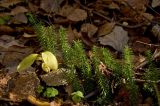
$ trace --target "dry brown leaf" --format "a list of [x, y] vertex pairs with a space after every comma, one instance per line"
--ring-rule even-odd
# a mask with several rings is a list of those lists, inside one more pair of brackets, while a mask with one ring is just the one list
[[25, 33], [24, 32], [23, 37], [28, 38], [36, 37], [38, 35], [32, 34]]
[[[127, 0], [128, 4], [131, 6], [133, 6], [131, 7], [138, 11], [145, 12], [146, 10], [146, 6], [148, 3], [148, 1], [146, 0]], [[132, 12], [132, 11], [131, 10], [131, 12]]]
[[120, 51], [122, 52], [129, 39], [128, 36], [128, 32], [123, 29], [123, 28], [119, 26], [115, 26], [112, 32], [111, 33], [106, 35], [102, 37], [99, 37], [100, 44], [105, 45], [107, 45], [113, 47], [115, 50]]
[[42, 9], [49, 13], [52, 12], [56, 12], [56, 14], [59, 10], [60, 8], [60, 4], [64, 1], [62, 0], [41, 0], [40, 7]]
[[109, 34], [113, 29], [115, 25], [115, 23], [114, 22], [108, 23], [108, 22], [104, 24], [105, 25], [100, 26], [98, 33], [98, 36], [103, 36]]
[[85, 10], [79, 9], [75, 9], [71, 14], [67, 16], [67, 20], [68, 19], [74, 22], [82, 21], [86, 19], [87, 17], [87, 12]]
[[30, 2], [28, 4], [29, 10], [33, 12], [37, 12], [39, 7], [36, 5]]
[[10, 23], [19, 24], [23, 23], [27, 23], [28, 20], [24, 13], [22, 13], [15, 15], [10, 21]]
[[58, 14], [62, 16], [66, 17], [74, 11], [75, 7], [71, 6], [67, 4], [63, 6]]
[[82, 25], [81, 28], [81, 32], [86, 33], [87, 33], [88, 37], [90, 38], [94, 37], [92, 36], [97, 32], [98, 28], [94, 25], [89, 23], [86, 23]]
[[[144, 20], [145, 21], [146, 20], [146, 21], [150, 20], [148, 21], [153, 21], [151, 20], [155, 17], [151, 14], [147, 13], [141, 13], [141, 15], [145, 17]], [[147, 20], [146, 19], [147, 18]]]
[[5, 7], [8, 8], [10, 6], [23, 2], [23, 0], [2, 0], [4, 1], [0, 1], [0, 5], [1, 7]]
[[78, 36], [78, 33], [76, 29], [71, 30], [73, 29], [70, 27], [68, 27], [67, 32], [66, 30], [68, 41], [71, 45], [72, 44], [74, 40], [79, 39], [77, 38], [81, 38]]
[[0, 25], [0, 35], [7, 34], [12, 34], [16, 31], [14, 29], [9, 26], [4, 25]]
[[6, 66], [6, 67], [9, 66], [17, 66], [24, 57], [32, 53], [33, 53], [33, 49], [28, 47], [22, 47], [15, 45], [13, 45], [9, 47], [4, 55], [2, 64]]
[[152, 0], [152, 4], [151, 4], [153, 8], [158, 7], [156, 6], [160, 6], [160, 0]]
[[61, 106], [62, 104], [60, 102], [52, 101], [50, 104], [50, 106]]
[[109, 9], [118, 9], [119, 11], [120, 7], [118, 5], [113, 2], [112, 3], [108, 5]]
[[0, 37], [0, 46], [7, 49], [9, 47], [15, 45], [19, 45], [17, 41], [16, 42], [15, 37], [7, 35], [3, 35], [1, 36]]
[[16, 6], [13, 10], [12, 8], [11, 15], [16, 15], [16, 14], [28, 12], [28, 9], [24, 8], [26, 7], [20, 6]]

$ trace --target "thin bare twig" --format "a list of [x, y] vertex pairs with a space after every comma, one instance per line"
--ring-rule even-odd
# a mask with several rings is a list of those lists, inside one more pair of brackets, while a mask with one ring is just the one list
[[[148, 60], [146, 59], [138, 65], [137, 67], [136, 65], [134, 69], [136, 70], [141, 68], [147, 64], [148, 62]], [[154, 60], [158, 57], [160, 56], [160, 51], [159, 51], [156, 49], [152, 57], [152, 60]]]
[[154, 46], [155, 47], [160, 47], [160, 45], [152, 44], [146, 43], [141, 41], [137, 41], [135, 42], [139, 43], [150, 46], [150, 47]]

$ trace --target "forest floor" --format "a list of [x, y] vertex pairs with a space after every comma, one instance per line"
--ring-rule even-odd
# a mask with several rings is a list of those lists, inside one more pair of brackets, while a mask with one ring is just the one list
[[[131, 49], [133, 53], [133, 62], [136, 79], [137, 82], [140, 87], [147, 81], [139, 78], [144, 72], [145, 67], [147, 67], [147, 62], [145, 52], [150, 50], [152, 54], [152, 60], [155, 64], [156, 69], [160, 72], [160, 0], [0, 0], [0, 106], [21, 105], [23, 106], [36, 105], [40, 102], [44, 101], [52, 106], [61, 106], [59, 105], [68, 106], [98, 106], [91, 101], [93, 100], [85, 100], [79, 103], [73, 103], [70, 97], [62, 96], [55, 98], [45, 98], [37, 95], [36, 89], [38, 84], [40, 84], [42, 79], [45, 80], [45, 78], [39, 78], [35, 72], [36, 68], [33, 66], [28, 68], [26, 72], [19, 74], [17, 71], [17, 66], [24, 58], [30, 54], [35, 53], [40, 53], [42, 50], [37, 40], [37, 36], [34, 29], [28, 19], [28, 14], [34, 15], [39, 21], [44, 22], [46, 26], [53, 25], [57, 29], [62, 26], [65, 28], [68, 40], [68, 42], [72, 45], [73, 41], [81, 40], [85, 46], [86, 52], [88, 56], [93, 46], [104, 47], [110, 50], [115, 58], [121, 60], [124, 47], [128, 45]], [[149, 106], [158, 105], [158, 97], [154, 94], [141, 91], [138, 97], [138, 106]], [[119, 93], [115, 94], [113, 99], [113, 103], [107, 105], [125, 106], [129, 106], [129, 103], [127, 101], [127, 90], [122, 88], [118, 90]], [[68, 94], [72, 92], [71, 88], [64, 86], [55, 87], [58, 89], [63, 90], [61, 94], [66, 93], [64, 95]], [[158, 91], [158, 95], [160, 95], [160, 77], [156, 84]], [[31, 101], [27, 99], [31, 94], [34, 98]], [[57, 57], [58, 62], [61, 63], [62, 62], [61, 57]], [[42, 77], [46, 77], [45, 75], [41, 75]], [[51, 83], [46, 81], [45, 83]], [[63, 100], [64, 97], [67, 100]], [[96, 94], [92, 97], [96, 96]]]

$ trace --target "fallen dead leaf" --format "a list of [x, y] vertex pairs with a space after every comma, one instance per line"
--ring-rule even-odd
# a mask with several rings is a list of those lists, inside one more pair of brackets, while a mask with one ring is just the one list
[[40, 7], [42, 9], [49, 13], [52, 12], [56, 12], [56, 14], [59, 10], [60, 8], [60, 4], [64, 1], [62, 0], [41, 0]]
[[73, 42], [73, 41], [79, 38], [81, 37], [78, 37], [78, 33], [76, 29], [71, 30], [73, 29], [69, 26], [67, 30], [66, 31], [68, 41], [71, 45]]
[[36, 5], [30, 2], [29, 1], [28, 6], [30, 11], [33, 12], [37, 12], [39, 7]]
[[67, 4], [65, 4], [61, 9], [59, 13], [58, 14], [62, 16], [66, 17], [72, 13], [74, 11], [75, 7], [73, 6], [71, 6]]
[[[133, 6], [131, 7], [138, 11], [145, 12], [146, 11], [146, 7], [149, 2], [146, 0], [127, 0], [127, 3], [131, 6]], [[132, 11], [131, 10], [131, 12], [132, 12]]]
[[160, 0], [152, 0], [152, 4], [151, 4], [153, 8], [158, 7], [156, 6], [160, 6]]
[[113, 2], [112, 3], [108, 5], [109, 9], [118, 9], [119, 11], [120, 7], [118, 5]]
[[16, 6], [13, 10], [12, 8], [11, 15], [16, 15], [20, 13], [23, 13], [28, 12], [28, 9], [24, 8], [26, 7], [20, 6]]
[[5, 25], [0, 25], [0, 35], [7, 34], [12, 34], [16, 31], [14, 29], [9, 26]]
[[[147, 22], [148, 22], [148, 20], [151, 21], [153, 21], [151, 20], [155, 17], [151, 14], [147, 13], [142, 13], [140, 14], [146, 18], [142, 19]], [[147, 18], [147, 21], [146, 19]]]
[[87, 12], [85, 10], [79, 9], [75, 9], [71, 14], [67, 16], [67, 20], [68, 19], [74, 22], [82, 21], [86, 19], [87, 17]]
[[92, 36], [97, 32], [98, 28], [94, 25], [89, 23], [86, 23], [82, 25], [81, 28], [81, 32], [86, 33], [87, 33], [88, 37], [90, 38], [94, 37]]
[[102, 37], [99, 37], [100, 44], [105, 45], [107, 45], [113, 47], [115, 50], [120, 51], [122, 52], [129, 39], [128, 36], [128, 32], [123, 29], [123, 28], [119, 26], [115, 26], [112, 32], [111, 33], [106, 35]]
[[36, 37], [38, 35], [34, 34], [31, 34], [25, 33], [24, 32], [23, 37], [28, 38]]
[[7, 35], [3, 35], [1, 36], [0, 37], [0, 46], [7, 49], [9, 47], [15, 45], [19, 45], [17, 41], [16, 42], [15, 37]]
[[114, 22], [108, 23], [107, 21], [104, 25], [100, 26], [98, 32], [98, 36], [103, 36], [109, 34], [113, 29], [115, 25], [115, 23]]
[[24, 13], [20, 13], [16, 15], [10, 20], [10, 23], [19, 24], [23, 23], [27, 23], [28, 21], [28, 20]]
[[3, 58], [2, 64], [7, 67], [16, 66], [17, 66], [24, 57], [32, 53], [33, 53], [33, 49], [29, 47], [22, 47], [14, 45], [12, 46], [10, 46], [6, 51]]
[[2, 0], [1, 2], [0, 0], [0, 6], [2, 7], [4, 7], [9, 8], [7, 7], [12, 6], [19, 3], [23, 2], [23, 0]]

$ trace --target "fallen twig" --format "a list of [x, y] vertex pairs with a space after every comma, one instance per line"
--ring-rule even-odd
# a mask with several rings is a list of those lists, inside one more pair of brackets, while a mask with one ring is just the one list
[[[148, 63], [148, 60], [146, 59], [137, 66], [135, 66], [134, 70], [135, 68], [135, 70], [140, 69]], [[156, 49], [152, 57], [152, 60], [154, 60], [158, 57], [160, 56], [160, 51], [159, 51]]]
[[137, 41], [135, 42], [139, 43], [150, 46], [150, 47], [154, 46], [155, 47], [160, 47], [160, 45], [153, 44], [149, 44], [141, 41]]

